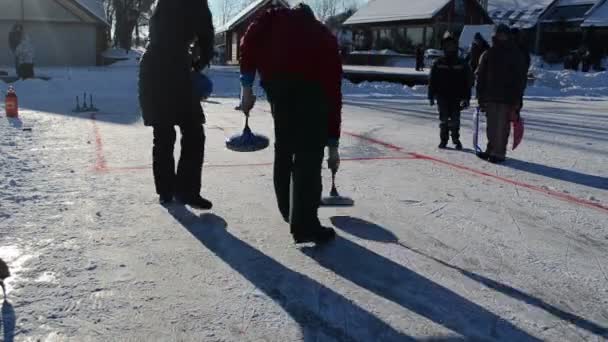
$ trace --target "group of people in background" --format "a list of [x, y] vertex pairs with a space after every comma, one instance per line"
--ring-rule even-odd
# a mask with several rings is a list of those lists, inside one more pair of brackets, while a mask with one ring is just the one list
[[428, 95], [431, 106], [438, 105], [440, 121], [440, 141], [439, 148], [446, 148], [450, 137], [456, 149], [461, 150], [462, 146], [460, 139], [460, 115], [462, 110], [469, 107], [472, 94], [472, 87], [476, 86], [477, 99], [481, 111], [485, 113], [487, 118], [487, 149], [477, 153], [479, 158], [495, 163], [501, 163], [505, 161], [510, 130], [510, 121], [517, 120], [523, 105], [523, 96], [527, 84], [528, 72], [531, 61], [530, 55], [519, 31], [502, 24], [496, 27], [491, 45], [478, 33], [474, 38], [468, 60], [459, 56], [458, 42], [452, 34], [447, 32], [442, 41], [444, 56], [435, 61], [430, 73]]
[[19, 78], [23, 79], [34, 78], [34, 49], [29, 36], [24, 29], [23, 25], [20, 23], [16, 23], [8, 34], [9, 47], [14, 57], [16, 73]]

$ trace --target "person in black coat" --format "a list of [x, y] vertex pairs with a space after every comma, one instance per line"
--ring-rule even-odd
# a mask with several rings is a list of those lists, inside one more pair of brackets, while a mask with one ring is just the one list
[[469, 64], [472, 71], [475, 72], [479, 64], [480, 57], [490, 48], [489, 44], [478, 31], [474, 37], [470, 50], [469, 59]]
[[501, 163], [505, 161], [510, 130], [510, 122], [513, 113], [518, 111], [521, 107], [526, 83], [526, 62], [517, 45], [513, 42], [509, 27], [501, 23], [496, 29], [493, 39], [493, 46], [482, 55], [477, 72], [477, 96], [480, 107], [487, 117], [487, 133], [488, 143], [486, 151], [477, 153], [479, 158], [495, 163]]
[[425, 68], [424, 61], [424, 48], [420, 44], [416, 49], [415, 53], [416, 61], [416, 71], [424, 71], [424, 66]]
[[[150, 23], [150, 42], [140, 64], [139, 87], [139, 96], [144, 124], [153, 127], [154, 142], [153, 153], [153, 167], [156, 190], [160, 197], [160, 202], [165, 205], [175, 199], [182, 203], [198, 209], [211, 209], [212, 203], [200, 196], [205, 137], [203, 126], [205, 119], [199, 97], [194, 94], [191, 78], [191, 74], [208, 65], [213, 55], [214, 32], [211, 14], [206, 0], [159, 0]], [[176, 174], [173, 152], [176, 138], [175, 126], [179, 126], [181, 133], [181, 154]], [[201, 51], [198, 56], [192, 54], [190, 48], [196, 41], [196, 51]]]
[[9, 33], [8, 38], [9, 47], [14, 56], [15, 60], [15, 67], [18, 72], [19, 66], [18, 59], [16, 54], [16, 50], [17, 48], [20, 44], [22, 40], [23, 36], [23, 28], [22, 24], [18, 23], [13, 26], [13, 27]]
[[444, 50], [444, 56], [438, 59], [432, 67], [430, 75], [428, 95], [431, 106], [434, 106], [436, 99], [438, 104], [440, 117], [440, 143], [439, 148], [446, 148], [451, 133], [453, 143], [458, 150], [462, 150], [462, 145], [460, 141], [460, 120], [461, 110], [469, 107], [473, 82], [473, 74], [469, 66], [466, 61], [458, 56], [458, 42], [453, 35], [447, 32], [442, 41], [442, 45]]

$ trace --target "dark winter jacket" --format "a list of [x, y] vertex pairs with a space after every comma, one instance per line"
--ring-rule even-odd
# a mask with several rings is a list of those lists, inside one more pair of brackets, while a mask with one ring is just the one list
[[14, 27], [9, 33], [8, 39], [9, 45], [10, 50], [14, 53], [17, 47], [20, 43], [22, 39], [22, 31], [17, 31]]
[[488, 42], [482, 39], [480, 42], [476, 40], [472, 42], [471, 49], [469, 56], [469, 64], [472, 71], [474, 72], [477, 70], [481, 56], [490, 48]]
[[260, 15], [249, 27], [241, 43], [241, 72], [243, 80], [250, 78], [250, 83], [257, 70], [261, 78], [262, 83], [288, 79], [296, 79], [317, 84], [323, 89], [329, 107], [328, 120], [328, 136], [333, 141], [339, 139], [340, 135], [342, 100], [341, 85], [342, 79], [342, 66], [337, 39], [324, 25], [302, 10], [295, 9], [273, 8]]
[[468, 64], [463, 59], [456, 57], [440, 57], [434, 64], [431, 70], [429, 82], [428, 93], [429, 99], [442, 99], [459, 101], [466, 100], [470, 100], [471, 96], [471, 91], [473, 84], [473, 74]]
[[525, 61], [523, 56], [516, 45], [510, 41], [503, 42], [497, 41], [487, 52], [482, 55], [477, 72], [477, 97], [480, 103], [485, 103], [490, 102], [513, 105], [520, 105], [526, 85], [525, 66]]
[[200, 64], [204, 66], [208, 65], [213, 55], [214, 32], [211, 14], [206, 0], [159, 0], [150, 23], [150, 42], [140, 64], [139, 85], [139, 98], [145, 126], [162, 125], [201, 125], [205, 120], [199, 99], [194, 96], [191, 80], [191, 73], [194, 60], [190, 52], [190, 46], [197, 38], [197, 44], [200, 48]]

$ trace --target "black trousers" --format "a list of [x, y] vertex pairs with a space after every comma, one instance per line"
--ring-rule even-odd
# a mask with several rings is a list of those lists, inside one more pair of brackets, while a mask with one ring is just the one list
[[19, 78], [24, 79], [29, 79], [34, 77], [34, 64], [28, 64], [19, 64], [17, 68], [17, 74]]
[[280, 80], [282, 81], [265, 82], [264, 87], [268, 95], [273, 115], [275, 128], [275, 141], [274, 186], [279, 210], [284, 220], [290, 224], [292, 234], [297, 235], [305, 234], [319, 227], [318, 211], [322, 193], [322, 181], [321, 174], [325, 143], [327, 139], [328, 115], [326, 98], [321, 88], [317, 84], [296, 80]]
[[153, 150], [153, 168], [156, 190], [159, 195], [169, 195], [173, 194], [181, 196], [188, 197], [200, 194], [202, 169], [204, 158], [205, 132], [202, 125], [186, 126], [180, 126], [181, 134], [181, 153], [176, 173], [174, 155], [174, 147], [176, 140], [176, 134], [175, 127], [170, 125], [153, 126], [154, 143]]
[[274, 181], [275, 192], [280, 212], [286, 222], [290, 223], [291, 233], [296, 235], [305, 233], [320, 226], [320, 222], [318, 218], [318, 210], [322, 193], [322, 185], [321, 170], [324, 153], [322, 148], [316, 151], [300, 151], [296, 152], [286, 147], [276, 143], [275, 148]]
[[416, 61], [416, 70], [419, 71], [423, 71], [425, 66], [424, 63], [424, 59], [422, 58], [418, 58], [417, 56]]
[[453, 141], [459, 140], [460, 136], [460, 120], [461, 114], [460, 101], [456, 99], [438, 99], [438, 106], [440, 118], [440, 137], [441, 141], [447, 142], [449, 140], [450, 132]]

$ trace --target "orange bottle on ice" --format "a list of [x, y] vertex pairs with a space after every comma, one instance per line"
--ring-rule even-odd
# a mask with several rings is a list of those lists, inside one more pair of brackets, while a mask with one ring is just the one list
[[5, 98], [5, 108], [7, 117], [16, 118], [18, 117], [18, 98], [14, 88], [11, 85], [8, 89], [7, 94]]

